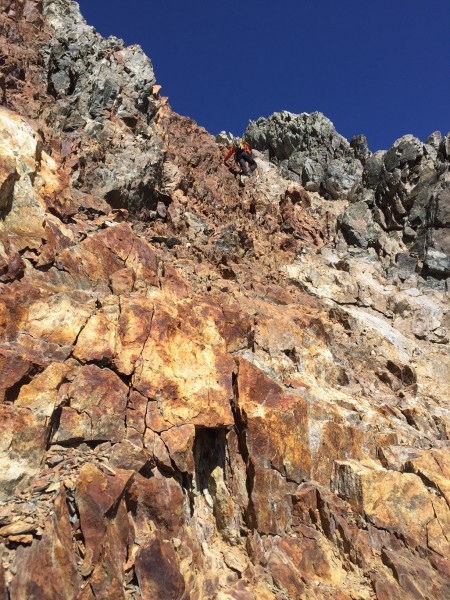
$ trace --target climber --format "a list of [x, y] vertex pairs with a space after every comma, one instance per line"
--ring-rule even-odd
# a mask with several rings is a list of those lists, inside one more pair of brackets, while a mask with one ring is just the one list
[[[224, 160], [225, 165], [234, 152], [235, 157], [235, 161], [240, 165], [242, 172], [242, 176], [249, 177], [257, 167], [257, 164], [251, 154], [251, 150], [247, 143], [240, 138], [234, 138], [233, 142]], [[250, 170], [248, 170], [247, 165], [250, 165]]]

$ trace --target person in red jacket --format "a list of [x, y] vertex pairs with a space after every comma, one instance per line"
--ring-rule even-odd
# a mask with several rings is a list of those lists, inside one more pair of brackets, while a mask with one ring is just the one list
[[[250, 176], [257, 167], [257, 164], [251, 154], [251, 150], [247, 143], [239, 138], [235, 138], [232, 145], [231, 145], [225, 158], [224, 161], [225, 164], [234, 153], [235, 157], [235, 161], [240, 165], [242, 172], [243, 176]], [[249, 171], [247, 165], [251, 166]]]

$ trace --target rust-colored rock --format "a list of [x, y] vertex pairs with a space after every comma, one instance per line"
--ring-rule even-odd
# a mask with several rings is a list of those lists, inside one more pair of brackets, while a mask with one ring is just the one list
[[[8, 600], [7, 590], [5, 580], [4, 572], [3, 568], [1, 569], [0, 570], [0, 599], [3, 600]], [[0, 551], [2, 551], [3, 550], [1, 546], [0, 547]]]
[[143, 593], [142, 597], [146, 600], [180, 600], [183, 596], [185, 585], [184, 581], [180, 574], [175, 552], [169, 542], [163, 541], [159, 533], [150, 539], [148, 544], [143, 547], [138, 553], [136, 557], [136, 571], [138, 580]]
[[289, 494], [295, 491], [294, 482], [299, 483], [309, 476], [311, 461], [308, 442], [308, 429], [307, 406], [304, 400], [300, 397], [286, 393], [279, 384], [269, 378], [261, 371], [245, 360], [240, 360], [238, 378], [238, 409], [242, 423], [241, 427], [245, 427], [245, 442], [248, 449], [249, 468], [254, 472], [251, 487], [251, 497], [258, 529], [265, 533], [280, 534], [288, 527], [291, 506]]
[[[442, 530], [438, 527], [430, 530], [429, 526], [435, 519], [436, 515], [434, 494], [430, 493], [419, 477], [413, 474], [385, 470], [375, 464], [337, 461], [334, 479], [334, 486], [338, 494], [347, 500], [377, 528], [397, 533], [407, 538], [411, 547], [421, 546], [426, 547], [429, 542], [433, 545], [448, 543]], [[443, 523], [448, 523], [450, 515], [449, 508], [446, 504], [443, 508]], [[435, 534], [430, 536], [431, 531]]]
[[114, 372], [108, 369], [102, 369], [94, 365], [88, 365], [76, 371], [74, 381], [60, 390], [62, 407], [59, 422], [53, 436], [53, 443], [64, 443], [79, 440], [93, 441], [98, 440], [110, 440], [116, 442], [121, 440], [125, 434], [124, 414], [127, 403], [128, 388]]
[[137, 366], [133, 384], [139, 392], [150, 399], [162, 397], [161, 406], [163, 417], [168, 426], [189, 423], [207, 426], [231, 425], [233, 421], [230, 405], [232, 394], [232, 375], [234, 364], [232, 358], [223, 352], [223, 343], [213, 322], [206, 321], [201, 325], [202, 329], [197, 330], [161, 305], [157, 305], [154, 310], [150, 336], [146, 342]]
[[195, 427], [192, 425], [185, 425], [178, 427], [174, 427], [165, 432], [161, 432], [161, 438], [167, 447], [170, 456], [176, 465], [180, 472], [193, 474], [194, 470], [193, 447], [195, 436]]
[[115, 476], [109, 476], [102, 473], [98, 468], [91, 464], [87, 464], [81, 470], [75, 494], [75, 498], [80, 517], [80, 524], [85, 542], [85, 551], [84, 560], [81, 572], [84, 578], [94, 572], [93, 578], [96, 582], [96, 586], [104, 587], [104, 578], [119, 579], [123, 577], [123, 566], [126, 561], [126, 550], [128, 543], [128, 537], [123, 502], [124, 495], [127, 488], [131, 483], [133, 475], [132, 471], [118, 471]]
[[[289, 179], [257, 149], [258, 173], [242, 187], [234, 171], [223, 164], [225, 149], [193, 121], [175, 114], [161, 97], [149, 62], [138, 47], [125, 48], [115, 37], [105, 41], [82, 21], [75, 2], [27, 0], [0, 0], [0, 387], [0, 538], [3, 544], [0, 598], [97, 600], [133, 598], [247, 600], [449, 599], [450, 595], [449, 314], [444, 279], [420, 280], [399, 232], [382, 231], [375, 246], [350, 251], [342, 233], [343, 215], [355, 207], [345, 199], [326, 200]], [[427, 237], [445, 250], [447, 174], [442, 173], [441, 189], [434, 192], [439, 231]], [[430, 271], [446, 267], [434, 250], [426, 258]], [[425, 160], [432, 171], [434, 159], [430, 150]]]
[[101, 364], [110, 364], [115, 356], [116, 350], [116, 341], [120, 309], [115, 303], [96, 312], [88, 321], [83, 329], [80, 333], [77, 339], [73, 354], [76, 358], [82, 362], [88, 362], [95, 361]]
[[1, 466], [0, 485], [0, 499], [5, 500], [13, 495], [18, 485], [36, 472], [43, 460], [44, 456], [49, 426], [48, 422], [43, 416], [35, 415], [28, 410], [4, 404], [0, 404], [0, 462]]
[[153, 521], [154, 525], [169, 535], [177, 536], [184, 520], [185, 499], [180, 486], [171, 478], [165, 477], [156, 470], [150, 480], [136, 474], [128, 493], [127, 502], [135, 516], [137, 526], [139, 531], [144, 531], [150, 521]]
[[23, 548], [18, 550], [15, 562], [17, 574], [12, 583], [10, 594], [14, 600], [26, 600], [30, 598], [56, 600], [62, 597], [72, 600], [77, 600], [82, 586], [82, 580], [77, 571], [72, 534], [66, 503], [66, 496], [62, 491], [55, 502], [55, 512], [44, 533], [42, 540], [34, 542], [30, 550]]

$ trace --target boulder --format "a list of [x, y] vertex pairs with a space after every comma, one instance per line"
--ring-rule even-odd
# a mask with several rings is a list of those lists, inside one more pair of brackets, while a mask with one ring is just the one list
[[378, 224], [373, 221], [372, 214], [368, 206], [365, 202], [360, 202], [349, 205], [340, 220], [340, 227], [343, 233], [347, 243], [363, 248], [367, 248], [376, 245], [380, 237], [382, 230]]

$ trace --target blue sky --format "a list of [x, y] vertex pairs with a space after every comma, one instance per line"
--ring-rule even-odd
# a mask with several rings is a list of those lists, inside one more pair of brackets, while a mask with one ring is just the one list
[[348, 139], [361, 132], [367, 136], [371, 150], [386, 149], [398, 138], [409, 132], [423, 140], [435, 130], [450, 132], [450, 0], [323, 0], [225, 0], [221, 1], [187, 0], [81, 0], [79, 4], [86, 21], [104, 36], [113, 35], [124, 39], [127, 44], [139, 43], [152, 60], [157, 79], [174, 110], [195, 120], [213, 134], [225, 129], [241, 135], [249, 120], [281, 110], [288, 110], [295, 113], [321, 111], [332, 120], [337, 130]]

